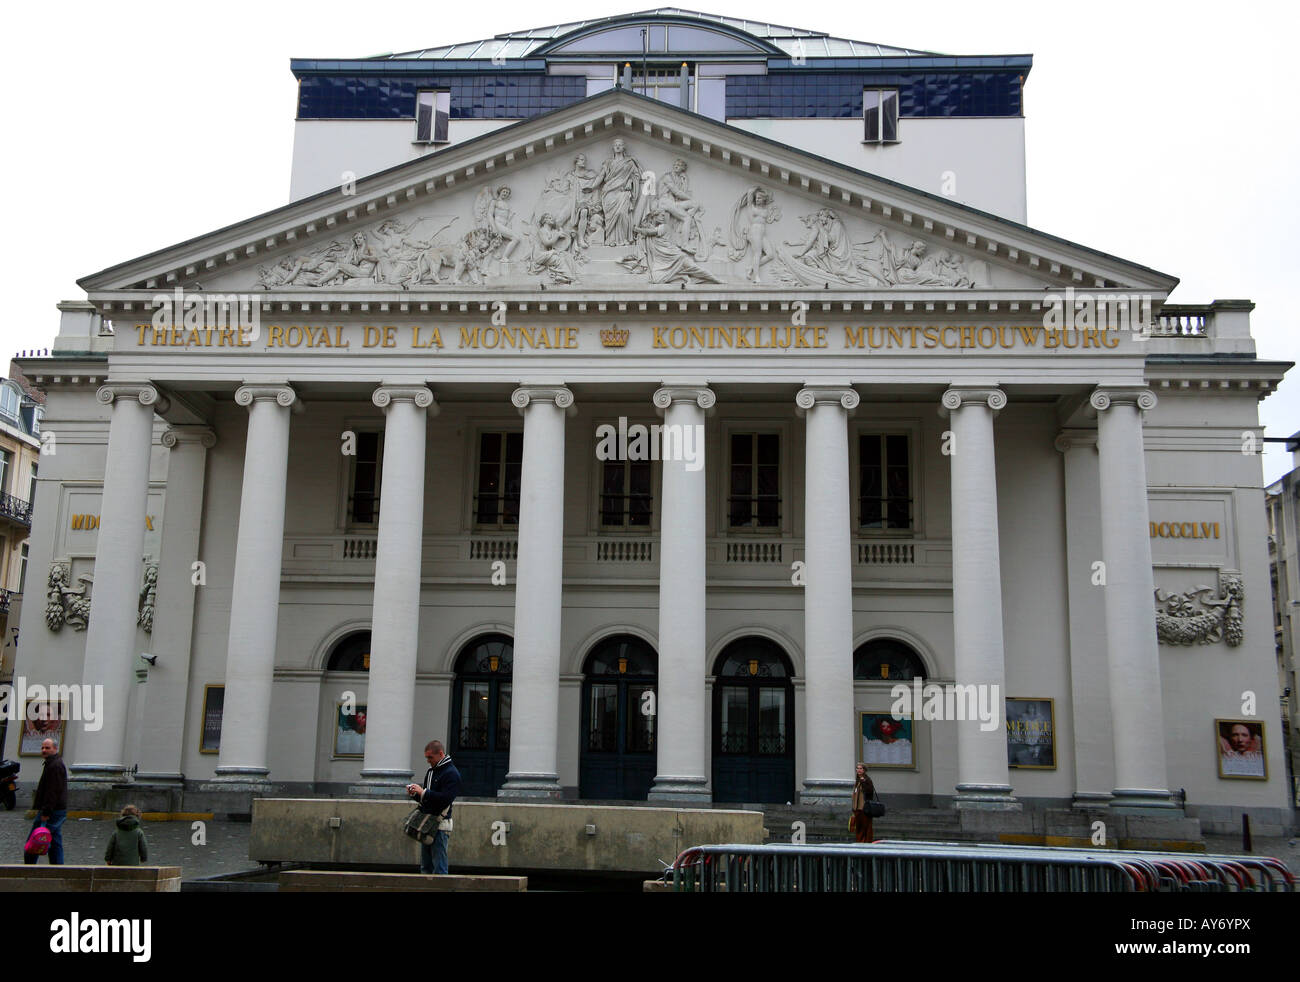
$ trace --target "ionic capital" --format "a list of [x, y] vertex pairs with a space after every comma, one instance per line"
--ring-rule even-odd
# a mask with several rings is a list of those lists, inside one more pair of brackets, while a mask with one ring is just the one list
[[797, 415], [803, 416], [816, 406], [835, 406], [847, 412], [854, 410], [860, 403], [860, 396], [852, 387], [840, 386], [809, 386], [800, 390], [795, 397]]
[[286, 408], [302, 406], [294, 389], [286, 384], [248, 384], [237, 389], [234, 397], [237, 404], [246, 407], [250, 407], [256, 402], [274, 401], [279, 407]]
[[1141, 411], [1149, 411], [1157, 405], [1157, 398], [1152, 390], [1140, 385], [1106, 385], [1097, 387], [1090, 396], [1090, 405], [1100, 413], [1116, 405], [1125, 405], [1134, 406]]
[[216, 433], [210, 427], [195, 425], [170, 425], [163, 433], [160, 438], [161, 444], [169, 449], [174, 449], [178, 446], [200, 446], [205, 449], [210, 449], [214, 447], [217, 441]]
[[524, 415], [528, 406], [533, 403], [551, 402], [558, 408], [568, 411], [572, 414], [574, 403], [574, 395], [569, 389], [561, 385], [522, 385], [511, 393], [511, 403]]
[[1005, 408], [1008, 402], [1005, 391], [993, 386], [975, 386], [953, 385], [942, 394], [939, 410], [939, 415], [946, 418], [950, 413], [967, 406], [982, 405], [995, 412]]
[[136, 400], [142, 405], [153, 408], [156, 413], [165, 412], [169, 407], [169, 400], [159, 392], [155, 386], [146, 382], [109, 382], [99, 387], [96, 393], [96, 400], [104, 405], [112, 405], [117, 399]]
[[680, 385], [666, 385], [656, 390], [653, 395], [652, 402], [660, 416], [676, 402], [694, 402], [699, 409], [709, 411], [716, 405], [716, 394], [706, 386]]
[[1054, 441], [1054, 447], [1058, 452], [1065, 453], [1070, 450], [1077, 449], [1086, 449], [1090, 448], [1095, 451], [1097, 447], [1098, 436], [1096, 429], [1077, 429], [1071, 428], [1062, 430], [1056, 437]]
[[417, 408], [428, 411], [431, 416], [437, 415], [440, 409], [431, 390], [424, 386], [414, 385], [382, 385], [372, 393], [372, 401], [375, 406], [385, 410], [394, 403], [411, 403]]

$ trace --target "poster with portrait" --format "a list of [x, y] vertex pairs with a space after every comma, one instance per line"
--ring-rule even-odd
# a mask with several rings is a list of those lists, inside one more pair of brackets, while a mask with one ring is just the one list
[[67, 723], [67, 705], [45, 700], [28, 699], [25, 709], [19, 748], [19, 757], [40, 757], [43, 740], [53, 738], [62, 753]]
[[1264, 723], [1257, 720], [1233, 719], [1216, 719], [1215, 723], [1218, 766], [1218, 777], [1228, 779], [1244, 779], [1267, 780], [1267, 771], [1264, 738]]
[[213, 754], [219, 753], [223, 717], [224, 699], [224, 685], [210, 684], [205, 686], [202, 719], [200, 753]]
[[336, 724], [334, 746], [334, 758], [360, 758], [364, 756], [367, 709], [366, 705], [356, 705], [349, 701], [336, 704]]
[[1006, 714], [1008, 766], [1019, 768], [1055, 769], [1057, 765], [1055, 752], [1054, 701], [1050, 698], [1008, 698], [1006, 700]]
[[888, 713], [859, 712], [858, 726], [859, 760], [870, 768], [915, 768], [914, 721], [910, 717], [898, 719]]

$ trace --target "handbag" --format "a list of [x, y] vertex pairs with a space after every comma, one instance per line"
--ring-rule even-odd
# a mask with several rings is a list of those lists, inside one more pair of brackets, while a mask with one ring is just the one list
[[437, 815], [426, 812], [418, 806], [413, 809], [404, 822], [403, 831], [409, 836], [426, 845], [432, 845], [435, 839], [435, 833], [439, 831], [450, 833], [452, 829], [452, 821], [448, 816], [450, 805]]
[[866, 802], [865, 813], [872, 818], [882, 817], [886, 812], [886, 806], [879, 800], [878, 795], [875, 791], [873, 785], [873, 799]]

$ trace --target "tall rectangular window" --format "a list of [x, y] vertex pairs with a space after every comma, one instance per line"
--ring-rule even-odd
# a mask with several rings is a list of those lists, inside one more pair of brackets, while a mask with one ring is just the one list
[[356, 453], [352, 458], [351, 491], [348, 501], [348, 524], [361, 525], [377, 525], [379, 505], [379, 487], [382, 458], [382, 434], [376, 431], [366, 432], [356, 432]]
[[863, 93], [864, 121], [864, 142], [873, 143], [898, 142], [899, 99], [897, 89], [865, 89]]
[[450, 90], [441, 89], [435, 90], [422, 90], [417, 93], [416, 119], [417, 123], [416, 142], [443, 143], [449, 141]]
[[5, 450], [0, 450], [0, 493], [8, 493], [8, 484], [10, 467], [12, 460], [12, 452]]
[[859, 526], [864, 529], [913, 529], [913, 504], [910, 465], [909, 438], [907, 434], [877, 434], [861, 434], [859, 441]]
[[34, 500], [36, 491], [37, 479], [37, 465], [34, 461], [30, 466], [30, 476], [28, 490], [28, 502], [34, 505]]
[[518, 526], [522, 468], [523, 432], [485, 432], [480, 435], [477, 481], [474, 509], [476, 523], [481, 526], [514, 527]]
[[20, 595], [24, 590], [29, 554], [29, 543], [24, 542], [21, 547], [20, 552], [20, 572], [18, 588]]
[[603, 528], [649, 528], [651, 523], [652, 499], [651, 465], [649, 461], [605, 461], [603, 465], [600, 512], [600, 523]]
[[775, 528], [780, 524], [779, 435], [771, 433], [732, 433], [730, 442], [731, 458], [729, 508], [729, 523], [730, 527]]

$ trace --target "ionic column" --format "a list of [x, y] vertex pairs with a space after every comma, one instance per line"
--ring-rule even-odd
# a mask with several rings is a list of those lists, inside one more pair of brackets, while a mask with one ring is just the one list
[[688, 439], [696, 456], [693, 465], [677, 452], [670, 460], [665, 436], [661, 494], [657, 710], [656, 726], [657, 776], [648, 797], [652, 800], [709, 802], [707, 755], [708, 751], [705, 647], [706, 643], [706, 472], [704, 466], [704, 417], [717, 400], [711, 389], [701, 386], [667, 386], [656, 390], [652, 401], [665, 419], [665, 434], [674, 434], [680, 448]]
[[[1005, 676], [993, 421], [994, 413], [1007, 405], [1004, 392], [993, 387], [953, 386], [942, 395], [940, 412], [949, 415], [952, 434], [951, 444], [953, 588], [956, 685], [987, 686], [996, 721], [1005, 721]], [[1010, 787], [1005, 725], [984, 729], [979, 719], [956, 720], [958, 760], [957, 808], [1020, 808]]]
[[511, 400], [525, 418], [516, 582], [514, 657], [510, 766], [500, 796], [558, 797], [557, 746], [562, 596], [565, 411], [574, 405], [573, 393], [562, 386], [525, 385], [512, 392]]
[[204, 496], [206, 455], [216, 442], [214, 430], [203, 426], [173, 425], [162, 434], [161, 442], [168, 450], [167, 483], [158, 572], [156, 602], [149, 652], [158, 660], [149, 669], [142, 717], [138, 781], [178, 783], [182, 780], [182, 763], [196, 591], [193, 564], [203, 559], [199, 551]]
[[817, 387], [804, 388], [795, 396], [799, 413], [806, 417], [805, 518], [805, 705], [813, 708], [806, 715], [806, 769], [800, 803], [841, 803], [853, 793], [855, 756], [854, 733], [853, 632], [851, 513], [849, 474], [848, 415], [860, 402], [858, 394], [850, 387]]
[[270, 772], [267, 765], [269, 723], [276, 647], [285, 510], [290, 409], [298, 399], [290, 385], [245, 385], [235, 392], [235, 403], [250, 408], [232, 594], [221, 745], [217, 778], [226, 782], [262, 785]]
[[1105, 807], [1110, 800], [1114, 780], [1106, 642], [1105, 633], [1097, 628], [1105, 622], [1105, 590], [1098, 581], [1094, 564], [1101, 559], [1101, 495], [1096, 429], [1065, 429], [1056, 437], [1055, 448], [1063, 454], [1065, 504], [1066, 578], [1069, 619], [1069, 671], [1074, 740], [1075, 808]]
[[371, 655], [368, 686], [368, 720], [362, 776], [369, 784], [394, 787], [399, 793], [412, 776], [411, 761], [420, 602], [427, 416], [438, 411], [431, 391], [423, 386], [382, 386], [373, 393], [373, 402], [386, 413], [371, 639]]
[[124, 780], [128, 704], [138, 655], [137, 627], [154, 412], [166, 410], [166, 400], [148, 383], [109, 383], [100, 387], [95, 396], [101, 404], [112, 406], [95, 562], [90, 617], [86, 635], [83, 683], [92, 687], [103, 686], [96, 731], [79, 722], [72, 775], [79, 781], [118, 782]]
[[1111, 808], [1175, 808], [1168, 789], [1152, 564], [1142, 422], [1142, 413], [1155, 407], [1156, 395], [1141, 386], [1102, 386], [1091, 393], [1091, 405], [1098, 411], [1098, 443], [1101, 498], [1101, 545], [1105, 579], [1106, 639], [1116, 783]]

